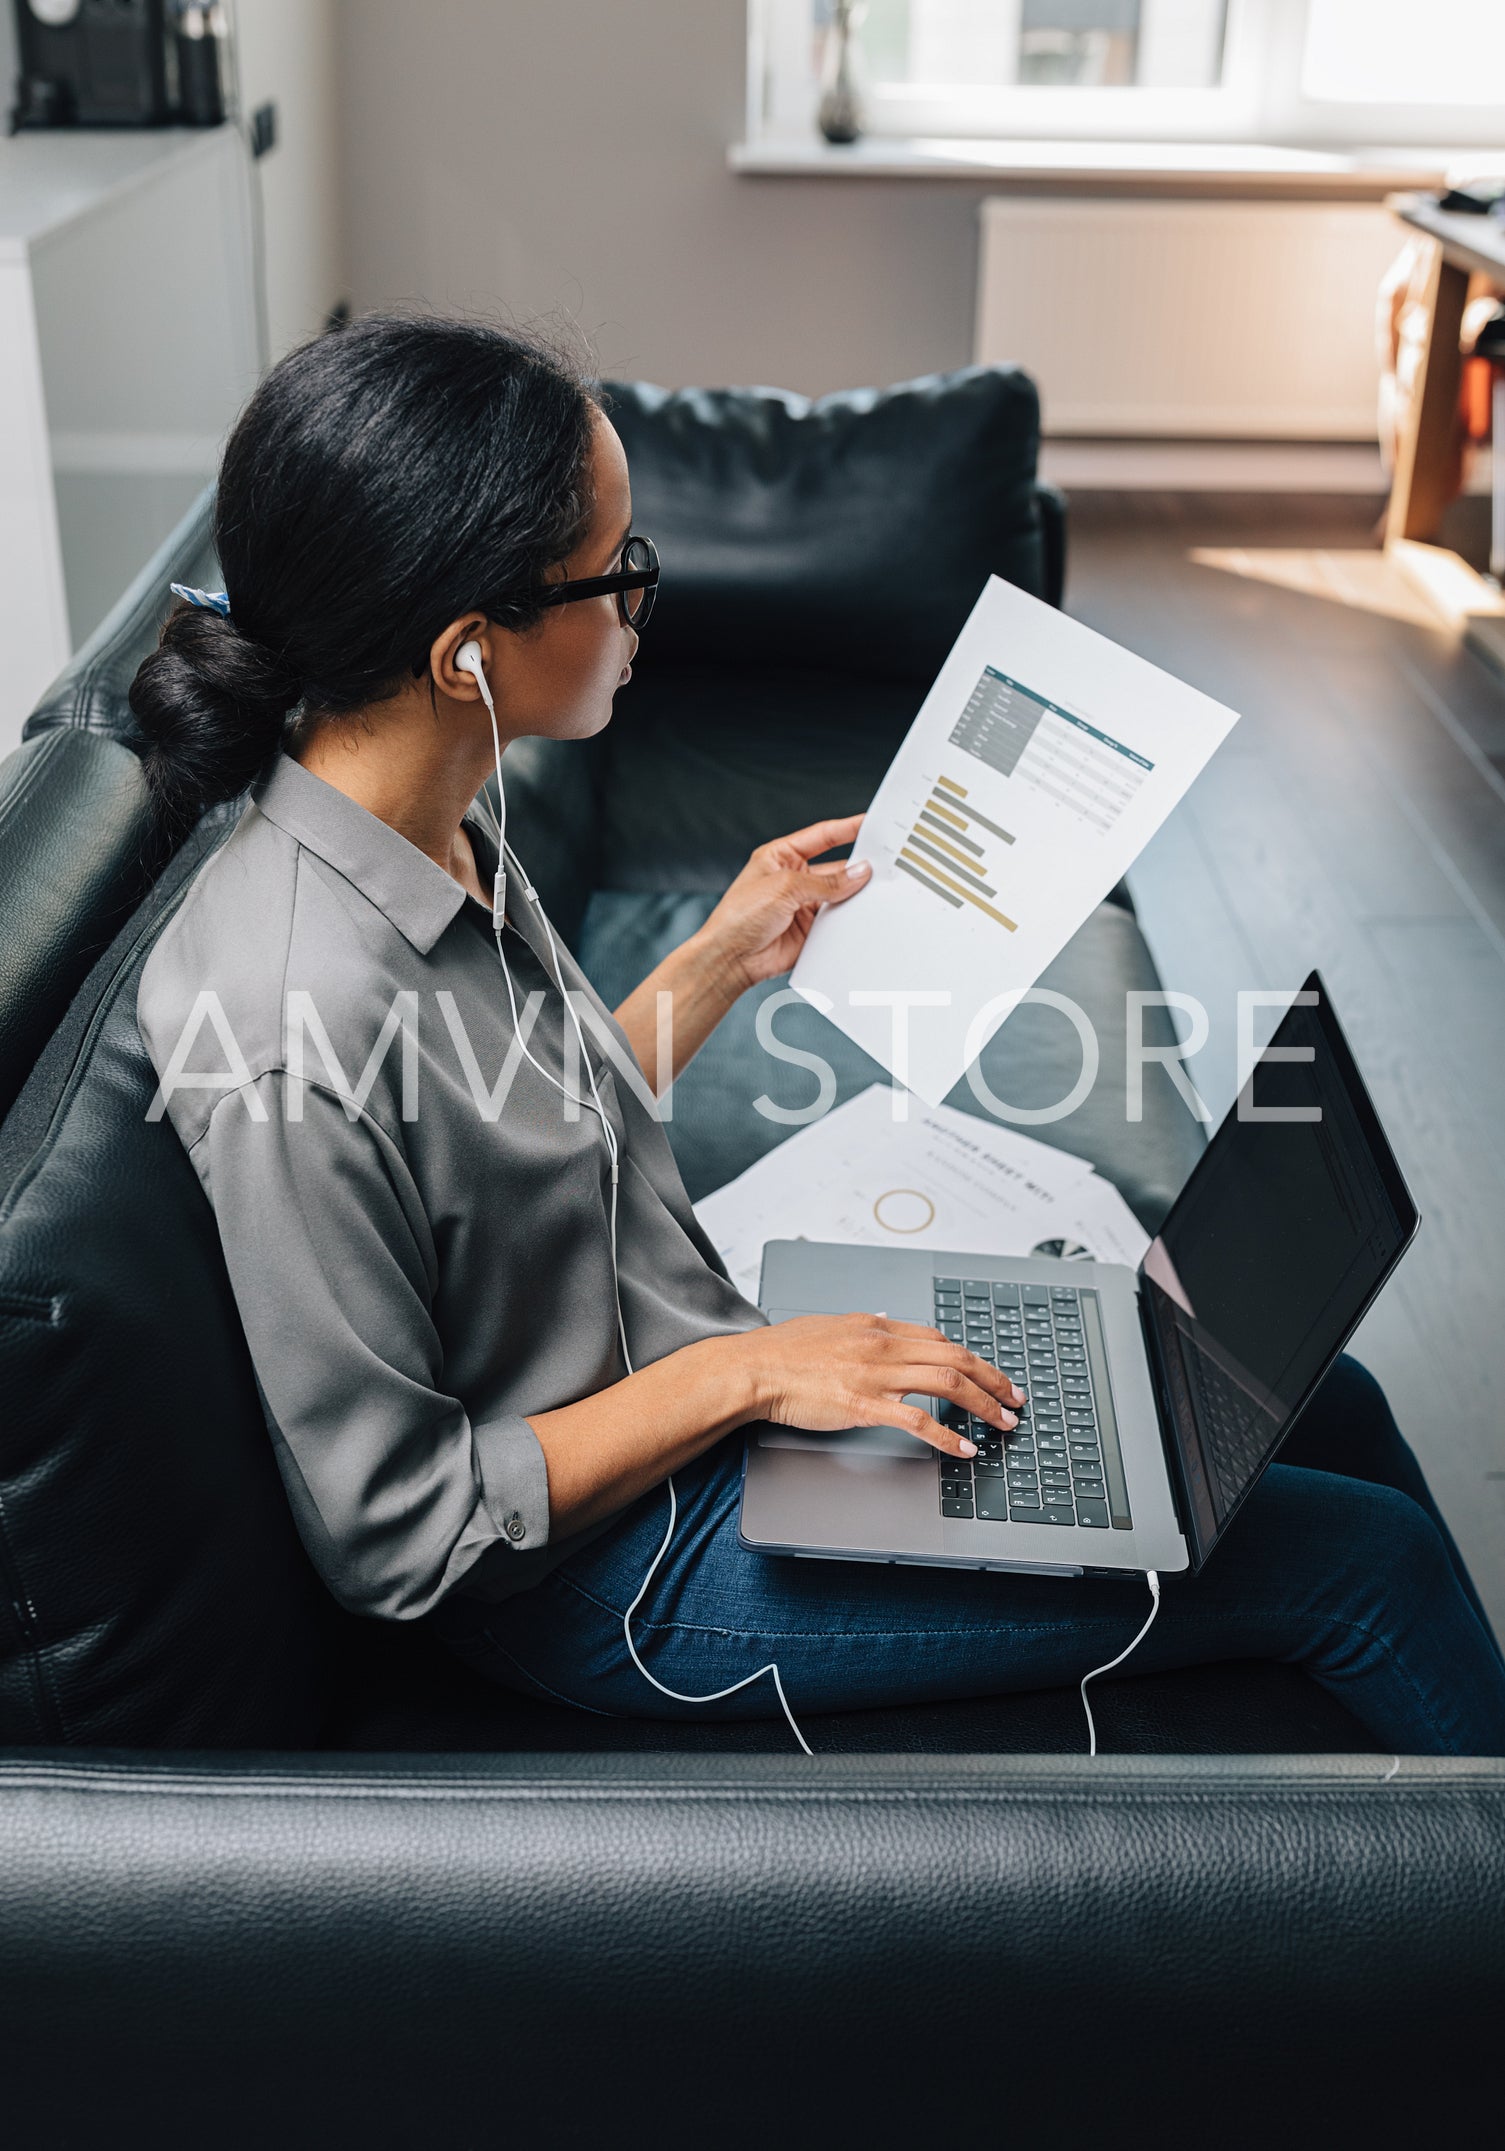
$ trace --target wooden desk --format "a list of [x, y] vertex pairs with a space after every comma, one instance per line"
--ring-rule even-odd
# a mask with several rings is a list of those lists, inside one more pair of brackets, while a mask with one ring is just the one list
[[[1432, 194], [1391, 195], [1388, 205], [1403, 224], [1433, 241], [1426, 296], [1427, 326], [1420, 364], [1396, 448], [1394, 476], [1386, 522], [1386, 547], [1437, 596], [1439, 583], [1447, 583], [1471, 645], [1505, 672], [1505, 602], [1495, 587], [1460, 559], [1430, 544], [1445, 509], [1455, 494], [1459, 452], [1460, 332], [1465, 304], [1480, 286], [1505, 294], [1505, 219], [1442, 211]], [[1493, 455], [1505, 458], [1505, 442], [1495, 443]]]
[[1388, 204], [1403, 222], [1437, 240], [1448, 262], [1466, 273], [1475, 273], [1498, 284], [1505, 285], [1505, 217], [1442, 211], [1433, 195], [1413, 193], [1389, 196]]

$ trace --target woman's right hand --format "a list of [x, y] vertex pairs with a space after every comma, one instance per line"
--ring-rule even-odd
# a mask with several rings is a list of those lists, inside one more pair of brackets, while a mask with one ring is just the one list
[[753, 1416], [813, 1431], [838, 1431], [854, 1426], [895, 1425], [946, 1454], [971, 1457], [977, 1447], [966, 1435], [904, 1399], [915, 1394], [931, 1397], [1005, 1430], [1013, 1428], [1025, 1397], [1001, 1371], [931, 1327], [872, 1314], [798, 1317], [742, 1334], [737, 1343], [746, 1350], [757, 1402]]

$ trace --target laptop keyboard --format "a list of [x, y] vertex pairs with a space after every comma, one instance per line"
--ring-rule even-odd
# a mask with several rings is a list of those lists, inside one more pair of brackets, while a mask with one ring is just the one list
[[975, 1459], [939, 1458], [941, 1513], [948, 1518], [1037, 1524], [1043, 1527], [1129, 1528], [1130, 1520], [1106, 1383], [1096, 1293], [1065, 1285], [1023, 1285], [941, 1277], [934, 1280], [935, 1325], [946, 1335], [1005, 1372], [1029, 1396], [1017, 1428], [1007, 1432], [949, 1406], [945, 1418], [979, 1446]]
[[1196, 1421], [1205, 1459], [1210, 1463], [1222, 1512], [1229, 1512], [1257, 1474], [1273, 1443], [1279, 1425], [1242, 1386], [1188, 1336], [1182, 1335], [1182, 1361], [1189, 1380]]

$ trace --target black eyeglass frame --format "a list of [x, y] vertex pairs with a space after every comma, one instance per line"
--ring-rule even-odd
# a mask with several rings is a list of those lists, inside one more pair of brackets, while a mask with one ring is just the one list
[[[573, 580], [547, 586], [540, 596], [539, 603], [546, 607], [612, 594], [617, 594], [624, 623], [640, 631], [652, 613], [660, 572], [659, 557], [652, 539], [631, 533], [621, 549], [623, 559], [631, 546], [645, 547], [648, 558], [643, 566], [614, 572], [603, 576]], [[647, 602], [634, 613], [625, 602], [626, 594], [635, 590], [647, 592]], [[426, 649], [412, 664], [414, 678], [422, 676], [429, 663], [429, 655]]]
[[[631, 533], [621, 549], [624, 562], [633, 547], [643, 548], [647, 556], [642, 565], [595, 577], [571, 580], [548, 586], [540, 596], [540, 603], [546, 607], [614, 594], [618, 596], [624, 623], [638, 630], [645, 625], [652, 612], [660, 573], [659, 557], [651, 538]], [[645, 594], [645, 601], [635, 612], [625, 601], [627, 593], [638, 590]]]

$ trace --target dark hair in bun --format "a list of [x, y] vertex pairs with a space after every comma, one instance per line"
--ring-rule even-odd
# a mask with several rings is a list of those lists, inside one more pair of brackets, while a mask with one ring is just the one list
[[210, 805], [236, 797], [280, 747], [291, 710], [350, 711], [392, 694], [448, 622], [474, 608], [509, 629], [535, 622], [547, 571], [574, 550], [588, 522], [592, 393], [563, 355], [536, 339], [475, 322], [373, 316], [294, 350], [267, 375], [236, 424], [221, 460], [214, 533], [231, 618], [183, 603], [171, 616], [129, 690], [145, 772], [160, 819], [178, 835]]
[[128, 696], [142, 739], [142, 760], [159, 819], [176, 830], [186, 829], [211, 802], [231, 798], [249, 784], [279, 743], [287, 714], [300, 698], [298, 678], [271, 651], [247, 639], [220, 614], [183, 604], [167, 620], [158, 648], [141, 664]]

